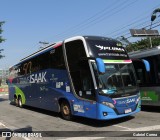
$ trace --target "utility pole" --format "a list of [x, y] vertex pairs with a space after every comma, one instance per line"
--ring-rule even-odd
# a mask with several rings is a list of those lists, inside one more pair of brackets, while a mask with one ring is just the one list
[[[160, 8], [155, 9], [152, 13], [151, 17], [151, 21], [150, 30], [152, 27], [152, 22], [156, 19], [156, 15], [159, 11], [160, 13]], [[149, 38], [151, 46], [152, 49], [152, 40], [150, 36]]]

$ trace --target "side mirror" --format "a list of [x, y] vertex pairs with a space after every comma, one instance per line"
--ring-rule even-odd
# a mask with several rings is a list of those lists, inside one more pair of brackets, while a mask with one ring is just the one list
[[149, 72], [150, 72], [150, 64], [147, 60], [143, 59], [142, 60], [145, 65], [146, 71]]
[[96, 62], [98, 71], [100, 73], [105, 73], [105, 65], [102, 59], [100, 58], [96, 58]]

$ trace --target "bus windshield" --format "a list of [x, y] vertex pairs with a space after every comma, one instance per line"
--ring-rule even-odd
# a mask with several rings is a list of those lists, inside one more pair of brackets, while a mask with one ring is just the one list
[[101, 89], [101, 94], [111, 95], [112, 94], [124, 94], [137, 90], [136, 83], [136, 79], [134, 74], [134, 70], [132, 65], [131, 63], [129, 64], [105, 64], [106, 72], [102, 74], [99, 74], [98, 77], [99, 88]]

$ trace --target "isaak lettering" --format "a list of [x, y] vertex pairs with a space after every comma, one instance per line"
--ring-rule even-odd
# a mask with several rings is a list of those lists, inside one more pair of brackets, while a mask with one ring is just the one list
[[48, 72], [40, 72], [42, 73], [32, 74], [28, 77], [29, 84], [30, 83], [39, 83], [42, 82], [40, 83], [47, 82], [46, 77], [46, 73]]

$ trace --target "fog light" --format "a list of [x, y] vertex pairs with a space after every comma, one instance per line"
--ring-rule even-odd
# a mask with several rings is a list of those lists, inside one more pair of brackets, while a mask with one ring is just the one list
[[109, 114], [107, 112], [103, 112], [103, 116], [107, 116]]

